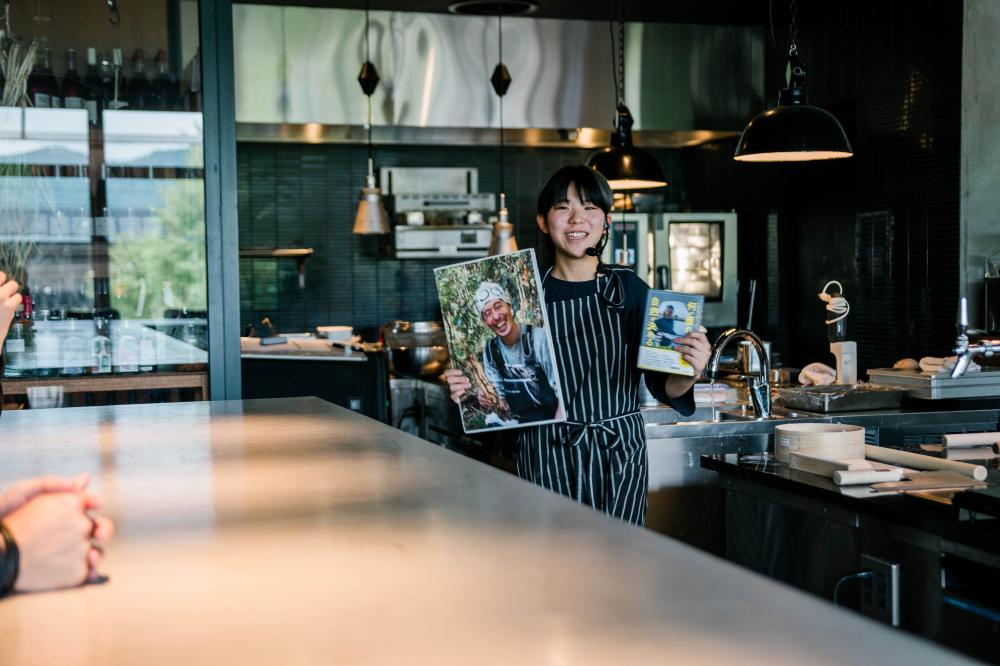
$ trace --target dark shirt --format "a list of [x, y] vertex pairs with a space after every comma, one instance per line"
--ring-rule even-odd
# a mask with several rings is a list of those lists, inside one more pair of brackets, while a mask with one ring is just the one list
[[654, 321], [657, 331], [673, 336], [678, 334], [675, 330], [674, 318], [660, 317]]
[[[649, 286], [638, 277], [632, 270], [617, 270], [622, 280], [625, 296], [623, 311], [624, 331], [625, 339], [630, 342], [627, 362], [631, 371], [643, 373], [647, 389], [659, 401], [669, 405], [682, 415], [687, 416], [695, 411], [693, 387], [683, 395], [673, 399], [669, 398], [666, 393], [665, 383], [670, 374], [657, 372], [638, 370], [637, 365], [639, 347], [645, 319], [644, 312]], [[596, 292], [596, 279], [580, 282], [571, 282], [560, 280], [549, 274], [544, 281], [544, 287], [546, 304], [588, 296]]]

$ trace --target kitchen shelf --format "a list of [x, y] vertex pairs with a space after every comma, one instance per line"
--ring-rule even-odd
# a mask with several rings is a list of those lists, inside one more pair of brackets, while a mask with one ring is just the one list
[[22, 398], [26, 396], [29, 388], [40, 387], [62, 387], [67, 405], [84, 405], [83, 399], [75, 397], [84, 394], [92, 394], [95, 404], [124, 404], [128, 402], [128, 393], [135, 392], [136, 402], [149, 402], [149, 391], [166, 390], [171, 391], [170, 400], [175, 402], [181, 399], [179, 392], [183, 389], [193, 390], [193, 400], [206, 400], [209, 392], [207, 371], [180, 372], [163, 372], [96, 375], [69, 377], [64, 376], [40, 378], [6, 378], [2, 379], [4, 399], [11, 404], [23, 402]]
[[239, 251], [239, 258], [256, 258], [279, 259], [289, 258], [294, 259], [298, 262], [298, 285], [300, 289], [305, 289], [305, 261], [314, 254], [313, 248], [241, 248]]
[[311, 248], [244, 248], [239, 250], [239, 256], [242, 258], [294, 258], [303, 260], [314, 254], [314, 250]]

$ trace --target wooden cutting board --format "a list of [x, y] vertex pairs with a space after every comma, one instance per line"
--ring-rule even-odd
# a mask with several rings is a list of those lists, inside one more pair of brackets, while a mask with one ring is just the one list
[[909, 474], [907, 480], [895, 482], [888, 482], [873, 484], [871, 488], [881, 491], [916, 492], [935, 490], [954, 490], [959, 491], [979, 487], [986, 487], [986, 484], [959, 473], [951, 471], [932, 471], [928, 472], [913, 472]]

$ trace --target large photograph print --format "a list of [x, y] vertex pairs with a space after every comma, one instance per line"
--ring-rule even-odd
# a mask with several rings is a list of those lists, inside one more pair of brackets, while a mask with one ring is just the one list
[[464, 432], [469, 433], [565, 421], [564, 401], [542, 296], [541, 284], [533, 249], [477, 260], [435, 269], [435, 276], [453, 368], [461, 371], [472, 384], [460, 403]]

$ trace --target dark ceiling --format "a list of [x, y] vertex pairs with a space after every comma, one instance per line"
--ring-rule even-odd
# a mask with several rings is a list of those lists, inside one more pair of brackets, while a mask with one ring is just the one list
[[[686, 23], [714, 25], [767, 25], [769, 0], [633, 0], [625, 3], [625, 17], [627, 21]], [[608, 0], [538, 0], [539, 9], [530, 16], [541, 18], [604, 20], [608, 19], [612, 3]], [[448, 13], [448, 6], [456, 0], [371, 0], [370, 9], [434, 13]], [[248, 4], [257, 4], [364, 9], [364, 0], [252, 0]]]

